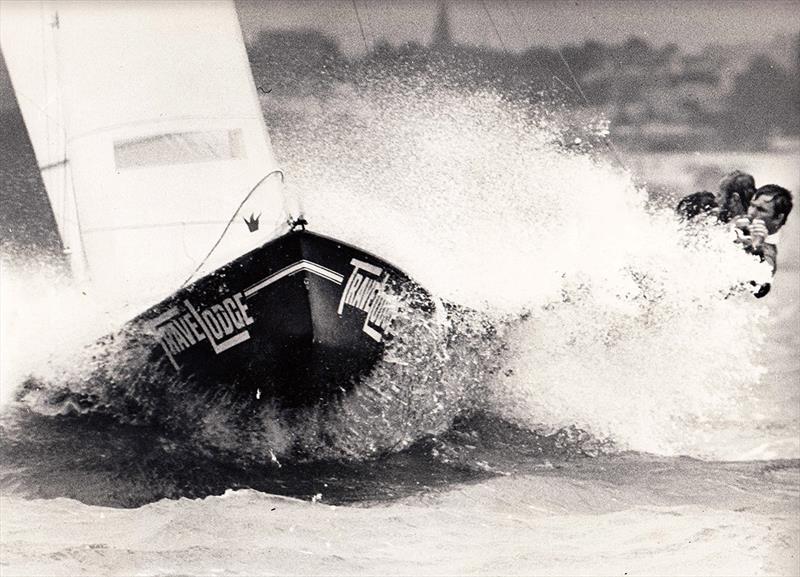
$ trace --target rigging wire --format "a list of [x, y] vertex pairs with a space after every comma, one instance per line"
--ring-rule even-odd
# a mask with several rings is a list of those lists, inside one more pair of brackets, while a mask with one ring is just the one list
[[[564, 55], [560, 46], [557, 46], [556, 49], [562, 62], [567, 70], [572, 81], [583, 101], [585, 106], [590, 107], [592, 106], [567, 60]], [[611, 140], [608, 136], [603, 136], [602, 141], [611, 153], [616, 162], [624, 169], [628, 169], [621, 156]], [[521, 36], [525, 39], [526, 35], [517, 17], [516, 13], [513, 9], [508, 0], [504, 0], [505, 5], [513, 20]]]
[[497, 26], [485, 2], [485, 0], [481, 0], [482, 6], [492, 26], [504, 52], [509, 51], [504, 42]]
[[369, 52], [369, 48], [368, 43], [360, 15], [357, 5], [356, 0], [352, 0], [353, 7], [357, 20], [359, 28], [360, 33], [365, 47], [365, 53], [368, 54]]
[[[570, 75], [570, 77], [578, 92], [581, 96], [585, 105], [589, 106], [590, 105], [588, 100], [572, 70], [564, 56], [560, 46], [557, 46], [556, 49], [562, 62], [565, 66]], [[524, 39], [528, 38], [519, 20], [515, 11], [510, 4], [508, 0], [504, 0], [505, 5], [507, 10], [510, 14], [513, 21], [520, 35]], [[566, 87], [568, 86], [556, 76], [557, 79]]]

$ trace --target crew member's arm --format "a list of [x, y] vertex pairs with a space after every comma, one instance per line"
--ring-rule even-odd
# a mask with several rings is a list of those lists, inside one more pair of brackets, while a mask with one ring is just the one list
[[754, 219], [750, 225], [750, 236], [751, 240], [749, 252], [758, 255], [762, 261], [766, 261], [770, 264], [773, 277], [777, 268], [777, 248], [775, 244], [765, 242], [769, 233], [763, 220], [758, 219]]
[[[735, 224], [736, 228], [742, 231], [742, 235], [737, 238], [737, 242], [742, 244], [745, 251], [750, 254], [758, 256], [762, 262], [767, 262], [771, 268], [771, 273], [773, 278], [777, 268], [777, 245], [765, 242], [768, 232], [763, 220], [755, 219], [751, 222], [747, 217], [736, 220]], [[771, 283], [766, 283], [760, 284], [755, 281], [750, 282], [756, 288], [753, 294], [757, 298], [761, 298], [767, 295], [771, 288]]]

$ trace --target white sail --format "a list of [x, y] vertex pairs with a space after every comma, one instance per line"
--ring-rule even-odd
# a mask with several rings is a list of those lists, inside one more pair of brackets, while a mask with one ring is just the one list
[[[0, 43], [65, 246], [71, 249], [73, 270], [96, 289], [141, 302], [143, 295], [157, 299], [177, 289], [189, 276], [208, 272], [285, 230], [287, 217], [282, 195], [281, 176], [273, 155], [251, 73], [235, 8], [231, 1], [175, 2], [1, 2], [0, 7]], [[259, 229], [252, 233], [243, 217], [259, 217]]]

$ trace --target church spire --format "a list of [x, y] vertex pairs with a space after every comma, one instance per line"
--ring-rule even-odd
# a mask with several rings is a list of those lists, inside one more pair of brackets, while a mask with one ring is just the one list
[[436, 23], [434, 28], [431, 46], [437, 48], [452, 46], [453, 44], [450, 27], [449, 16], [447, 8], [446, 0], [439, 0], [438, 5], [438, 13]]

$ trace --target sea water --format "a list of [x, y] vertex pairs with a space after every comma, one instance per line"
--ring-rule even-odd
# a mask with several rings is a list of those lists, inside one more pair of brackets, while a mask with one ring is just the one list
[[[60, 387], [95, 387], [78, 382], [87, 344], [125, 320], [125, 312], [89, 303], [58, 274], [35, 262], [4, 255], [2, 287], [3, 374], [1, 534], [3, 575], [352, 574], [668, 574], [711, 575], [796, 574], [800, 569], [800, 439], [799, 256], [796, 214], [783, 231], [778, 274], [767, 299], [753, 299], [746, 283], [764, 275], [763, 266], [740, 251], [723, 228], [680, 224], [670, 210], [676, 195], [714, 186], [713, 171], [751, 170], [759, 184], [775, 181], [797, 191], [800, 177], [791, 157], [631, 157], [608, 155], [601, 123], [574, 126], [557, 105], [521, 105], [488, 90], [418, 89], [384, 83], [339, 87], [328, 97], [264, 103], [277, 153], [286, 167], [288, 192], [297, 196], [313, 229], [370, 250], [402, 268], [442, 300], [475, 312], [427, 326], [396, 318], [396, 342], [363, 387], [331, 411], [305, 414], [290, 421], [267, 411], [243, 430], [219, 408], [183, 398], [174, 421], [138, 423], [57, 400]], [[32, 377], [44, 386], [42, 395], [18, 395], [23, 382]]]

